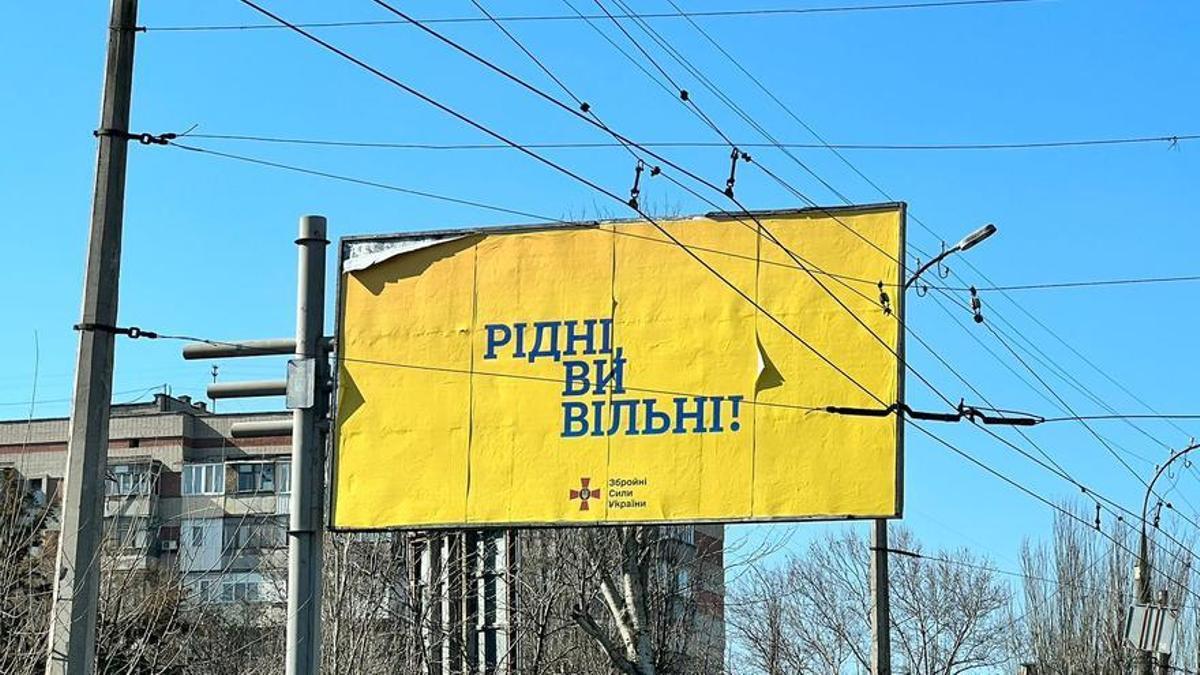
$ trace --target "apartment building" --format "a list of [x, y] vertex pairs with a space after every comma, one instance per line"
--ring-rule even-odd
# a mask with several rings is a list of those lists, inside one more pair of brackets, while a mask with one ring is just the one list
[[[290, 413], [214, 413], [202, 402], [158, 393], [152, 402], [112, 406], [105, 504], [107, 564], [126, 570], [178, 569], [195, 600], [216, 604], [257, 603], [280, 605], [286, 601], [287, 521], [291, 489], [290, 436], [232, 439], [231, 427], [236, 422], [290, 420]], [[555, 533], [584, 531], [491, 529], [349, 535], [354, 542], [384, 546], [404, 559], [401, 578], [366, 601], [391, 603], [414, 615], [405, 623], [417, 627], [423, 653], [415, 658], [427, 673], [523, 673], [530, 658], [519, 635], [528, 625], [536, 598], [530, 590], [558, 564]], [[689, 609], [687, 649], [712, 672], [720, 672], [724, 648], [724, 530], [719, 524], [663, 528], [671, 555], [661, 558], [655, 575], [685, 590]], [[57, 502], [66, 460], [67, 418], [0, 421], [0, 475], [18, 475], [39, 503]]]
[[[158, 393], [152, 402], [112, 406], [104, 515], [106, 520], [106, 563], [121, 569], [151, 569], [166, 565], [179, 569], [194, 598], [216, 603], [247, 602], [283, 602], [286, 571], [286, 532], [291, 483], [289, 436], [233, 440], [229, 429], [234, 422], [290, 419], [290, 413], [212, 413], [203, 402]], [[22, 478], [37, 501], [56, 502], [66, 460], [67, 418], [0, 421], [0, 468]]]

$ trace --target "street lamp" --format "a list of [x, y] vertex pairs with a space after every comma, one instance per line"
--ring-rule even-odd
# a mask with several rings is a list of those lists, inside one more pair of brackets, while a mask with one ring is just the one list
[[966, 251], [974, 247], [994, 234], [998, 230], [994, 224], [989, 223], [967, 235], [954, 246], [943, 251], [920, 267], [904, 284], [903, 289], [907, 290], [923, 273], [952, 254]]
[[[1151, 593], [1149, 573], [1149, 542], [1147, 534], [1147, 515], [1149, 500], [1156, 482], [1171, 464], [1180, 458], [1195, 450], [1200, 448], [1200, 443], [1193, 442], [1187, 447], [1174, 453], [1163, 465], [1158, 468], [1148, 486], [1144, 497], [1141, 520], [1138, 562], [1135, 568], [1135, 580], [1138, 597], [1138, 603], [1142, 605], [1149, 605], [1151, 601]], [[1147, 654], [1143, 653], [1138, 656], [1139, 674], [1150, 675], [1151, 664]]]
[[[876, 519], [873, 524], [871, 539], [872, 560], [871, 569], [871, 585], [874, 590], [875, 600], [872, 616], [872, 630], [874, 638], [872, 648], [872, 672], [881, 675], [891, 675], [890, 651], [890, 607], [888, 588], [888, 559], [889, 551], [887, 519]], [[995, 233], [997, 229], [994, 224], [989, 223], [967, 235], [953, 247], [945, 250], [919, 268], [902, 286], [901, 292], [905, 291], [928, 269], [953, 254], [971, 249]], [[904, 415], [903, 396], [901, 391], [901, 400], [897, 415]], [[880, 283], [881, 295], [884, 287]]]

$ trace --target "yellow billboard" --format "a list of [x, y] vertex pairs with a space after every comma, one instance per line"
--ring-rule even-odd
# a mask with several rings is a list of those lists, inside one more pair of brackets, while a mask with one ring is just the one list
[[901, 420], [896, 416], [870, 417], [829, 414], [826, 406], [881, 408], [899, 401], [902, 384], [901, 296], [904, 205], [885, 205], [761, 212], [736, 218], [715, 215], [657, 221], [678, 243], [648, 222], [610, 222], [348, 238], [342, 241], [337, 330], [338, 377], [331, 526], [338, 529], [655, 522], [742, 521], [897, 516], [901, 507]]

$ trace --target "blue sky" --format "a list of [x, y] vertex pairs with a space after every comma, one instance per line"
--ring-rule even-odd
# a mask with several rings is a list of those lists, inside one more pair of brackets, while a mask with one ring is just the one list
[[[1197, 133], [1200, 4], [1182, 1], [1050, 0], [998, 6], [698, 20], [826, 140], [845, 143], [1005, 142]], [[131, 148], [121, 285], [121, 321], [164, 332], [233, 338], [286, 335], [293, 329], [295, 218], [311, 211], [329, 216], [332, 236], [512, 222], [497, 214], [165, 148]], [[846, 151], [857, 166], [949, 242], [985, 222], [996, 222], [1001, 234], [968, 254], [972, 264], [999, 284], [1195, 274], [1200, 231], [1194, 204], [1200, 169], [1197, 142], [1075, 149], [967, 152]], [[6, 138], [0, 158], [8, 250], [0, 274], [6, 330], [0, 332], [0, 418], [24, 417], [33, 384], [37, 333], [37, 416], [65, 414], [69, 397], [94, 163], [94, 138], [107, 16], [106, 3], [85, 3], [52, 17], [37, 3], [7, 3], [0, 12], [9, 58], [0, 62], [0, 75], [12, 95], [0, 111]], [[138, 36], [133, 130], [249, 134], [372, 141], [452, 143], [489, 140], [286, 31], [149, 32]], [[1034, 343], [1048, 358], [1120, 412], [1143, 412], [1138, 405], [1023, 313], [1028, 311], [1121, 384], [1163, 412], [1197, 412], [1195, 284], [1013, 292], [982, 294], [990, 324]], [[195, 139], [193, 144], [560, 217], [619, 216], [621, 209], [510, 151], [434, 152], [300, 147]], [[319, 34], [432, 95], [522, 141], [601, 141], [603, 137], [461, 57], [410, 26], [324, 29]], [[906, 523], [932, 545], [971, 547], [1012, 568], [1023, 537], [1045, 534], [1051, 512], [912, 431], [908, 434]], [[510, 28], [612, 126], [642, 141], [720, 140], [581, 22], [513, 23]], [[1057, 415], [1051, 403], [1007, 369], [1033, 380], [994, 337], [959, 310], [951, 319], [930, 296], [911, 299], [909, 324], [998, 406]], [[813, 140], [680, 19], [653, 23], [672, 43], [781, 141]], [[1130, 506], [1140, 503], [1139, 483], [1079, 424], [1036, 427], [1029, 434], [1077, 478]], [[115, 388], [121, 401], [162, 383], [198, 397], [208, 380], [208, 365], [181, 361], [178, 343], [119, 342]], [[1078, 491], [966, 425], [936, 432], [1050, 499], [1076, 499]], [[151, 26], [261, 22], [239, 2], [143, 2], [140, 23]], [[440, 24], [445, 33], [557, 94], [552, 83], [489, 24]], [[557, 150], [549, 154], [618, 191], [628, 189], [629, 159], [619, 150]], [[291, 20], [388, 19], [375, 4], [298, 1], [271, 5]], [[826, 151], [802, 149], [799, 156], [856, 202], [882, 201], [881, 196]], [[1167, 451], [1132, 428], [1110, 421], [1094, 428], [1131, 452], [1125, 461], [1147, 477]], [[737, 186], [744, 202], [759, 209], [802, 205], [760, 174], [744, 171]], [[761, 139], [659, 53], [717, 124], [737, 139]], [[759, 149], [756, 157], [820, 203], [837, 204], [837, 199], [781, 154]], [[660, 181], [645, 186], [645, 200], [660, 211], [701, 212], [707, 207]], [[672, 150], [671, 157], [720, 181], [728, 170], [726, 149]], [[917, 345], [910, 344], [909, 361], [950, 395], [977, 399]], [[277, 377], [279, 363], [243, 360], [221, 364], [223, 379]], [[1030, 364], [1081, 414], [1101, 412], [1099, 407], [1036, 361]], [[470, 2], [404, 3], [418, 17], [477, 15]], [[500, 14], [570, 13], [564, 3], [488, 3]], [[1184, 474], [1176, 487], [1181, 511], [1200, 504], [1196, 475]], [[1168, 424], [1149, 421], [1144, 429], [1176, 448], [1188, 437]], [[911, 243], [936, 250], [938, 238], [911, 222]], [[968, 283], [987, 284], [960, 259], [950, 264]], [[913, 380], [909, 401], [933, 406], [933, 397]], [[671, 11], [664, 1], [644, 0], [637, 10]], [[686, 8], [717, 9], [735, 5], [692, 1]], [[812, 3], [755, 3], [759, 6], [816, 6]], [[994, 360], [971, 335], [1003, 357]]]

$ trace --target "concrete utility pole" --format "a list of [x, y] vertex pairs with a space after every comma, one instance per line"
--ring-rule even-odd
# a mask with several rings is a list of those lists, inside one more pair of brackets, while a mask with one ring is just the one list
[[103, 527], [104, 501], [115, 332], [118, 304], [118, 287], [137, 7], [137, 0], [112, 0], [98, 140], [97, 165], [85, 276], [76, 371], [68, 439], [61, 526], [48, 644], [47, 674], [90, 675], [95, 669], [95, 641], [100, 573], [100, 547]]
[[873, 601], [873, 610], [871, 615], [872, 629], [872, 675], [891, 675], [890, 615], [888, 541], [888, 521], [884, 519], [875, 519], [873, 523], [871, 542], [872, 553], [870, 575], [870, 588]]
[[327, 387], [323, 385], [329, 374], [322, 344], [324, 324], [326, 230], [326, 218], [319, 216], [305, 216], [299, 221], [297, 309], [294, 369], [301, 373], [298, 377], [310, 379], [306, 390], [313, 393], [307, 405], [296, 405], [293, 411], [292, 460], [292, 493], [290, 509], [287, 645], [287, 675], [311, 675], [319, 672], [321, 637], [321, 584], [324, 493], [324, 438], [326, 430]]

